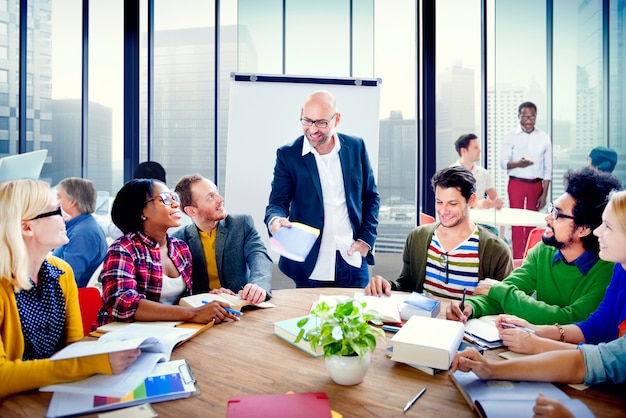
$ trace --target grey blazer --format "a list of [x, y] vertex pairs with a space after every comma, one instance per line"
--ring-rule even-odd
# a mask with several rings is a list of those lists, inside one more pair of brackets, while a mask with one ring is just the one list
[[[271, 296], [271, 281], [273, 270], [273, 263], [254, 225], [253, 218], [249, 215], [228, 215], [225, 219], [220, 221], [218, 225], [215, 243], [215, 250], [218, 274], [222, 287], [227, 288], [236, 293], [248, 283], [254, 283], [266, 290], [268, 300]], [[198, 229], [194, 223], [175, 232], [173, 236], [185, 241], [190, 248], [192, 255], [192, 290], [193, 294], [209, 292], [207, 266]]]

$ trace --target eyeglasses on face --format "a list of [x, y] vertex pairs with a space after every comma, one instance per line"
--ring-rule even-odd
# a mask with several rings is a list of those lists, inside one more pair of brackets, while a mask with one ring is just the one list
[[61, 206], [58, 207], [58, 208], [52, 211], [47, 212], [39, 214], [30, 220], [34, 220], [49, 217], [59, 215], [59, 216], [63, 216], [63, 214]]
[[523, 116], [520, 116], [522, 120], [527, 120], [534, 121], [536, 120], [536, 116], [533, 115], [529, 116], [521, 115]]
[[180, 198], [177, 192], [162, 192], [157, 195], [149, 199], [144, 202], [144, 205], [158, 198], [162, 201], [163, 204], [167, 206], [171, 206], [173, 202], [180, 203]]
[[336, 114], [335, 114], [328, 120], [311, 120], [307, 118], [304, 117], [300, 118], [301, 124], [304, 126], [310, 126], [314, 125], [318, 128], [322, 129], [327, 127], [330, 122], [332, 121]]
[[558, 211], [560, 210], [556, 208], [553, 203], [550, 203], [548, 210], [548, 213], [552, 216], [554, 220], [556, 220], [560, 218], [565, 218], [575, 220], [575, 216], [563, 214]]

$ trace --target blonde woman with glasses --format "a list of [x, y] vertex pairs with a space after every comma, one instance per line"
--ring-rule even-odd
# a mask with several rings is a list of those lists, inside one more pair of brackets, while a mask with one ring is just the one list
[[118, 374], [136, 360], [141, 350], [129, 350], [121, 352], [54, 361], [47, 358], [65, 346], [82, 338], [83, 331], [76, 284], [71, 266], [60, 259], [50, 255], [51, 250], [68, 242], [64, 220], [67, 216], [60, 207], [48, 184], [35, 180], [16, 180], [0, 183], [0, 240], [0, 366], [0, 397], [52, 384], [80, 380], [97, 373]]
[[115, 321], [125, 322], [142, 321], [181, 321], [201, 323], [220, 322], [227, 318], [238, 320], [236, 316], [226, 311], [227, 304], [210, 303], [196, 309], [177, 305], [180, 298], [191, 293], [192, 256], [186, 242], [168, 236], [168, 228], [181, 226], [180, 198], [163, 183], [152, 179], [135, 179], [126, 183], [118, 193], [113, 203], [111, 213], [112, 221], [124, 234], [111, 244], [104, 260], [101, 275], [103, 289], [103, 305], [98, 314], [98, 326]]

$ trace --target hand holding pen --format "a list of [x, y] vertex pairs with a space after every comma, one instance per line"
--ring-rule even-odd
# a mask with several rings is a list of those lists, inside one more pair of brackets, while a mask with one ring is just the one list
[[202, 301], [203, 306], [195, 308], [197, 317], [192, 322], [208, 323], [212, 321], [216, 323], [222, 322], [227, 318], [237, 321], [240, 319], [238, 315], [232, 312], [232, 310], [227, 302], [217, 301]]
[[524, 320], [514, 316], [500, 315], [496, 320], [496, 325], [499, 331], [500, 337], [509, 350], [517, 353], [528, 354], [533, 354], [537, 352], [541, 339], [536, 336], [531, 324]]

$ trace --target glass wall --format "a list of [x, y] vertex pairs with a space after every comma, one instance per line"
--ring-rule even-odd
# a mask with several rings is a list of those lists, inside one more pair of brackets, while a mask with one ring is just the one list
[[[183, 174], [196, 171], [217, 179], [222, 188], [225, 165], [230, 74], [235, 72], [344, 77], [373, 77], [381, 79], [378, 181], [381, 200], [379, 251], [400, 251], [407, 232], [416, 224], [416, 190], [430, 187], [428, 180], [416, 185], [420, 165], [416, 158], [419, 122], [416, 118], [418, 91], [418, 25], [419, 0], [372, 1], [323, 1], [314, 4], [301, 0], [219, 1], [219, 44], [215, 36], [216, 3], [203, 0], [176, 1], [154, 0], [154, 66], [147, 67], [147, 0], [142, 0], [141, 27], [141, 131], [137, 138], [142, 159], [154, 159], [166, 165], [170, 187]], [[616, 148], [621, 159], [614, 173], [626, 179], [626, 148], [622, 124], [626, 120], [623, 46], [625, 40], [623, 2], [594, 0], [445, 0], [436, 2], [436, 163], [438, 170], [458, 159], [452, 143], [461, 133], [472, 132], [487, 140], [480, 163], [492, 170], [497, 192], [507, 201], [507, 173], [499, 167], [499, 149], [504, 133], [518, 126], [517, 105], [527, 99], [538, 105], [537, 127], [551, 134], [554, 150], [553, 195], [561, 193], [564, 170], [584, 166], [589, 150], [598, 144]], [[50, 151], [41, 177], [54, 184], [66, 176], [85, 176], [95, 181], [97, 188], [114, 194], [123, 184], [123, 115], [134, 109], [124, 109], [123, 80], [124, 59], [123, 0], [89, 0], [88, 66], [86, 91], [82, 91], [82, 0], [33, 0], [28, 2], [26, 70], [19, 68], [19, 2], [0, 1], [0, 156], [42, 148]], [[19, 70], [23, 71], [27, 86], [26, 97], [25, 149], [19, 150]], [[151, 123], [148, 127], [147, 76], [150, 71], [153, 84]], [[483, 54], [486, 54], [486, 84], [481, 84]], [[487, 8], [487, 23], [481, 23], [481, 6]], [[488, 37], [485, 52], [480, 45], [483, 33]], [[481, 95], [487, 94], [486, 108], [482, 109]], [[82, 114], [81, 103], [86, 98], [87, 112]]]
[[[155, 0], [154, 5], [153, 69], [143, 68], [147, 71], [152, 70], [153, 84], [151, 140], [149, 154], [147, 150], [147, 112], [142, 110], [142, 160], [149, 158], [160, 163], [166, 169], [168, 185], [173, 188], [180, 177], [197, 171], [209, 178], [213, 178], [215, 148], [214, 143], [215, 117], [215, 41], [215, 16], [213, 4], [204, 0], [187, 0], [183, 8], [177, 0]], [[223, 27], [221, 34], [224, 39], [235, 38], [234, 27]], [[147, 34], [142, 31], [142, 51], [146, 49]], [[147, 96], [142, 94], [142, 108], [146, 108]]]
[[123, 0], [97, 0], [89, 2], [89, 17], [88, 106], [86, 118], [88, 126], [86, 144], [90, 154], [87, 171], [88, 177], [94, 181], [97, 189], [107, 191], [113, 196], [123, 183], [123, 174], [122, 170], [123, 150], [124, 112], [133, 110], [124, 109], [124, 40], [123, 13]]
[[[47, 120], [41, 120], [42, 132], [49, 134], [50, 138], [42, 148], [48, 149], [48, 162], [42, 171], [42, 178], [54, 185], [64, 178], [71, 176], [83, 177], [81, 117], [82, 61], [82, 2], [78, 0], [56, 0], [50, 3], [43, 20], [50, 34], [49, 46], [44, 50], [35, 49], [34, 59], [39, 60], [38, 67], [49, 76], [51, 87], [51, 97], [41, 101], [42, 112], [48, 115]], [[111, 167], [98, 161], [96, 152], [88, 153], [84, 176], [95, 182], [97, 188], [108, 191], [111, 187]], [[110, 136], [100, 146], [111, 149]], [[92, 149], [98, 143], [88, 142]]]
[[[436, 37], [437, 109], [437, 170], [444, 168], [458, 160], [459, 156], [455, 149], [454, 143], [460, 135], [470, 133], [477, 135], [479, 143], [483, 144], [483, 132], [481, 118], [481, 4], [480, 0], [448, 0], [437, 3]], [[484, 162], [479, 161], [476, 163], [485, 166]], [[480, 155], [484, 158], [484, 152]]]

